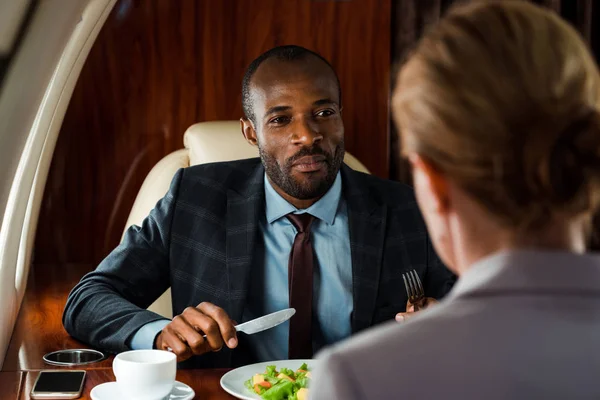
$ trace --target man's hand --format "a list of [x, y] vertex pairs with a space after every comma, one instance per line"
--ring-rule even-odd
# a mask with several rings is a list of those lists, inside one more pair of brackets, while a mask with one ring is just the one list
[[234, 323], [223, 309], [211, 303], [204, 302], [195, 307], [187, 307], [182, 314], [175, 316], [156, 338], [155, 344], [157, 349], [166, 350], [171, 349], [177, 356], [177, 362], [183, 361], [194, 355], [198, 355], [213, 351], [219, 351], [225, 345], [230, 348], [235, 348], [238, 343]]
[[[407, 300], [406, 312], [398, 313], [395, 318], [397, 322], [402, 322], [415, 315], [415, 313], [427, 308], [439, 302], [435, 298], [426, 297], [421, 300], [418, 303], [414, 304]], [[415, 311], [415, 304], [417, 307], [417, 311]]]

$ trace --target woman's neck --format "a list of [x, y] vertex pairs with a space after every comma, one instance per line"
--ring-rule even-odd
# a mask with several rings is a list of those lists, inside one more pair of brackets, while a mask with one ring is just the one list
[[469, 219], [471, 223], [464, 223], [457, 235], [453, 233], [453, 237], [457, 239], [454, 244], [454, 250], [456, 266], [459, 274], [466, 271], [477, 261], [498, 252], [523, 249], [545, 251], [543, 250], [564, 251], [578, 253], [585, 253], [587, 245], [586, 234], [589, 218], [580, 218], [576, 219], [557, 216], [550, 220], [542, 228], [520, 232], [516, 230], [501, 227], [496, 221], [492, 221], [488, 218]]

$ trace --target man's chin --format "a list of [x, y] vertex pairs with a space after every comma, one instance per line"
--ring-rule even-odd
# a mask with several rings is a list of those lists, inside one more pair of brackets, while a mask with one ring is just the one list
[[296, 186], [304, 189], [309, 190], [313, 189], [316, 190], [326, 184], [327, 173], [319, 171], [318, 172], [308, 173], [292, 174], [291, 178]]
[[329, 189], [331, 185], [327, 185], [325, 179], [305, 179], [301, 180], [295, 180], [294, 187], [295, 197], [302, 200], [307, 200], [312, 199], [323, 196]]

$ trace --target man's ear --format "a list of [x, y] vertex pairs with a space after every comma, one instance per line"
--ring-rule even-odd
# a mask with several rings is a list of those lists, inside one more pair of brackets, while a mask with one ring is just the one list
[[241, 118], [240, 120], [242, 133], [245, 138], [247, 142], [254, 146], [258, 145], [257, 135], [253, 125], [252, 121], [246, 118]]
[[412, 166], [414, 185], [419, 185], [419, 192], [426, 193], [428, 198], [423, 200], [438, 213], [443, 213], [447, 212], [450, 204], [449, 187], [446, 176], [431, 162], [427, 159], [416, 153], [410, 153], [407, 158]]

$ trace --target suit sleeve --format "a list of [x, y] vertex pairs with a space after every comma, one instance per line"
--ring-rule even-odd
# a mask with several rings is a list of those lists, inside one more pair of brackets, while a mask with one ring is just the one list
[[171, 228], [176, 200], [184, 171], [180, 169], [176, 174], [166, 195], [161, 199], [143, 222], [141, 227], [135, 225], [129, 228], [122, 243], [109, 254], [95, 270], [85, 275], [69, 294], [63, 315], [63, 324], [68, 333], [77, 339], [109, 352], [117, 352], [129, 349], [128, 342], [135, 332], [148, 323], [162, 319], [161, 315], [145, 310], [148, 306], [162, 294], [170, 285], [170, 269], [169, 260]]
[[318, 366], [313, 374], [313, 381], [310, 386], [310, 400], [356, 400], [366, 398], [357, 386], [359, 380], [347, 367], [344, 359], [340, 354], [325, 350], [320, 358]]
[[426, 296], [435, 298], [439, 300], [445, 296], [452, 288], [456, 281], [456, 277], [442, 262], [436, 253], [428, 235], [427, 240], [427, 268], [425, 278], [424, 287]]

